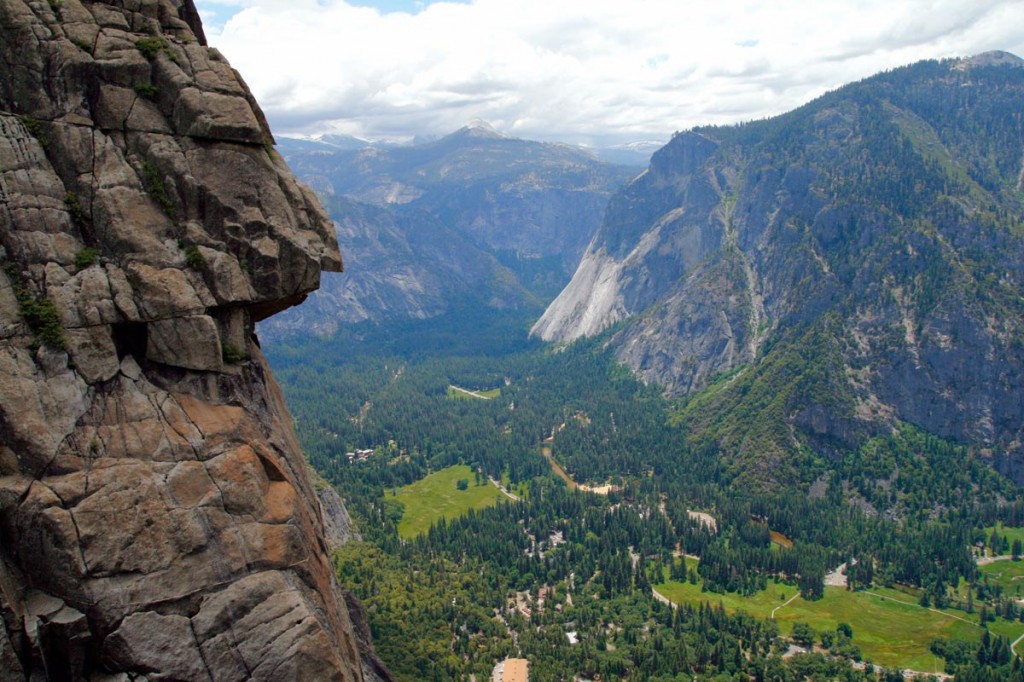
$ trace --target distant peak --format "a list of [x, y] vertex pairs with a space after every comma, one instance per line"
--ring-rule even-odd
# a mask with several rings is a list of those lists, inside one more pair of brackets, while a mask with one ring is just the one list
[[476, 137], [501, 138], [508, 137], [494, 128], [490, 123], [483, 119], [479, 118], [470, 121], [462, 128], [460, 132], [464, 132]]
[[1004, 66], [1020, 68], [1024, 67], [1024, 60], [1016, 55], [1005, 51], [995, 50], [982, 53], [971, 57], [963, 58], [954, 68], [961, 70], [978, 67], [1000, 66]]
[[653, 152], [665, 145], [665, 141], [645, 140], [640, 140], [613, 145], [608, 148], [616, 150], [625, 150], [639, 152]]

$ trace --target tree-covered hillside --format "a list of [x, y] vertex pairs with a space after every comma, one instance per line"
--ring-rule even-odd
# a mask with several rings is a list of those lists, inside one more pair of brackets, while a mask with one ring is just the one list
[[[366, 541], [339, 554], [339, 578], [367, 604], [378, 650], [400, 680], [479, 678], [506, 654], [527, 656], [538, 679], [673, 679], [682, 671], [706, 680], [723, 674], [786, 680], [811, 675], [853, 680], [878, 678], [850, 666], [868, 650], [882, 667], [934, 659], [929, 646], [949, 654], [949, 670], [1011, 674], [1009, 659], [977, 660], [985, 625], [1000, 637], [1024, 633], [1013, 592], [989, 583], [973, 556], [981, 545], [1000, 553], [1010, 542], [988, 527], [1024, 524], [1024, 504], [1018, 487], [962, 448], [906, 424], [847, 453], [840, 468], [808, 451], [794, 464], [794, 478], [815, 481], [811, 486], [760, 491], [711, 445], [693, 439], [678, 415], [684, 407], [666, 400], [658, 387], [640, 384], [598, 338], [556, 350], [525, 338], [525, 319], [496, 314], [478, 318], [463, 313], [399, 326], [349, 325], [340, 337], [272, 344], [268, 350], [312, 464], [342, 491]], [[814, 651], [793, 659], [782, 657], [805, 630], [785, 618], [779, 624], [705, 606], [748, 599], [757, 605], [776, 584], [789, 600], [799, 594], [808, 612], [821, 602], [897, 604], [900, 609], [942, 608], [953, 616], [927, 617], [960, 625], [941, 636], [917, 636], [902, 648], [880, 645], [871, 624], [858, 621], [852, 640], [816, 624]], [[475, 469], [466, 486], [490, 486], [493, 479], [519, 498], [435, 522], [427, 532], [403, 541], [397, 528], [407, 511], [397, 490], [458, 463]], [[679, 583], [694, 585], [699, 598], [674, 612], [653, 594]], [[460, 399], [450, 388], [454, 385], [490, 398]], [[846, 563], [839, 588], [826, 577]], [[691, 512], [696, 509], [716, 520], [713, 530]], [[607, 487], [604, 496], [571, 486]]]
[[690, 401], [677, 415], [697, 442], [713, 445], [754, 481], [796, 482], [794, 467], [804, 449], [835, 461], [903, 421], [975, 449], [1001, 470], [1021, 480], [1019, 451], [1024, 420], [1024, 297], [1024, 196], [1022, 182], [1024, 62], [1012, 58], [994, 66], [986, 55], [974, 59], [919, 63], [840, 88], [786, 115], [741, 126], [697, 129], [680, 134], [653, 157], [650, 169], [611, 200], [603, 224], [571, 282], [533, 330], [545, 339], [565, 340], [599, 332], [614, 322], [625, 321], [612, 340], [616, 356], [645, 379], [663, 385], [674, 395], [693, 394], [713, 384], [716, 389]]

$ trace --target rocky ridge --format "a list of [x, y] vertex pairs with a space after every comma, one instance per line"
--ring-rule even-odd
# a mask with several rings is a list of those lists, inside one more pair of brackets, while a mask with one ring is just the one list
[[610, 194], [638, 172], [637, 168], [602, 163], [581, 149], [508, 137], [479, 121], [432, 142], [404, 146], [374, 145], [352, 148], [311, 141], [282, 140], [281, 149], [296, 174], [318, 192], [334, 221], [352, 264], [344, 278], [326, 277], [307, 303], [260, 325], [264, 338], [309, 330], [328, 336], [341, 324], [367, 321], [377, 323], [429, 318], [481, 306], [504, 310], [540, 309], [567, 281], [598, 224]]
[[680, 415], [697, 441], [713, 442], [725, 454], [761, 468], [765, 478], [786, 478], [785, 469], [771, 469], [789, 454], [812, 450], [831, 458], [900, 421], [977, 448], [1001, 470], [1024, 482], [1022, 374], [1022, 234], [1020, 101], [1024, 90], [1024, 60], [1000, 51], [967, 59], [924, 62], [851, 84], [781, 117], [740, 126], [697, 129], [679, 134], [654, 156], [647, 171], [611, 199], [602, 223], [573, 278], [534, 326], [533, 335], [562, 342], [606, 332], [618, 359], [677, 397], [713, 388], [689, 401]]
[[205, 40], [192, 0], [0, 1], [0, 325], [0, 679], [191, 680], [296, 679], [341, 680], [389, 679], [369, 645], [365, 623], [352, 621], [359, 609], [335, 583], [320, 507], [281, 396], [253, 334], [255, 322], [297, 303], [318, 286], [321, 270], [341, 270], [332, 224], [311, 192], [296, 181], [276, 151], [264, 117], [240, 77]]
[[534, 297], [518, 282], [514, 273], [493, 255], [429, 213], [418, 211], [410, 215], [338, 197], [325, 197], [324, 201], [334, 219], [338, 239], [346, 244], [346, 255], [352, 265], [343, 276], [325, 275], [318, 290], [301, 306], [288, 310], [260, 324], [260, 335], [270, 343], [282, 337], [312, 333], [328, 337], [342, 325], [367, 321], [377, 323], [430, 318], [446, 313], [469, 297], [477, 304], [506, 310], [528, 305], [539, 307]]

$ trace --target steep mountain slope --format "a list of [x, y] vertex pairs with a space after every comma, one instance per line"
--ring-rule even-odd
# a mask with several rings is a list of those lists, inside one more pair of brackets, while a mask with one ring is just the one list
[[478, 123], [433, 142], [408, 146], [369, 146], [357, 149], [287, 140], [281, 149], [297, 174], [323, 196], [348, 254], [349, 267], [345, 277], [325, 278], [322, 289], [305, 305], [263, 326], [271, 334], [303, 327], [327, 333], [339, 322], [433, 317], [465, 302], [499, 308], [542, 307], [567, 283], [598, 224], [610, 194], [639, 172], [637, 168], [604, 164], [580, 149], [506, 137]]
[[[283, 400], [253, 334], [254, 322], [300, 301], [318, 285], [321, 269], [341, 269], [332, 225], [310, 190], [299, 184], [276, 153], [265, 120], [245, 85], [217, 51], [207, 48], [192, 1], [0, 2], [0, 299], [0, 679], [339, 680], [390, 679], [371, 651], [360, 610], [336, 584], [321, 510]], [[344, 518], [334, 500], [332, 517]]]
[[1024, 413], [1024, 333], [1022, 189], [1024, 62], [1010, 54], [991, 53], [970, 59], [920, 63], [846, 86], [784, 116], [738, 127], [699, 129], [680, 134], [654, 156], [649, 170], [612, 199], [602, 224], [571, 282], [534, 326], [533, 333], [547, 340], [566, 341], [622, 324], [609, 339], [621, 361], [678, 396], [709, 388], [688, 403], [681, 415], [699, 442], [711, 443], [770, 477], [785, 478], [794, 472], [772, 468], [808, 447], [832, 457], [901, 419], [936, 434], [993, 451], [998, 467], [1024, 480], [1019, 464]]
[[330, 151], [284, 151], [296, 174], [318, 190], [376, 206], [407, 207], [427, 212], [491, 251], [509, 251], [522, 258], [560, 256], [567, 274], [571, 274], [596, 228], [608, 197], [638, 171], [631, 167], [614, 166], [597, 161], [579, 148], [506, 137], [483, 123], [473, 124], [429, 144]]
[[340, 323], [431, 318], [443, 314], [458, 305], [491, 307], [505, 309], [526, 306], [539, 309], [542, 303], [518, 281], [516, 275], [492, 254], [469, 241], [464, 234], [441, 223], [436, 217], [424, 212], [400, 213], [338, 197], [327, 197], [323, 203], [334, 217], [337, 237], [345, 245], [347, 266], [344, 275], [325, 274], [320, 287], [301, 307], [294, 308], [261, 324], [261, 331], [269, 336], [311, 332], [323, 336], [332, 334]]

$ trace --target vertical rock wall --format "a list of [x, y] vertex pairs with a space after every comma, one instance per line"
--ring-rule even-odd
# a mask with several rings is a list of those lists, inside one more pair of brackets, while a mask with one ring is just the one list
[[254, 322], [300, 301], [318, 285], [320, 271], [342, 266], [330, 222], [309, 190], [297, 183], [275, 151], [262, 114], [239, 76], [205, 41], [192, 0], [0, 0], [0, 546], [0, 679], [361, 680], [374, 659], [352, 624], [344, 595], [334, 582], [321, 514], [285, 407], [253, 334]]

